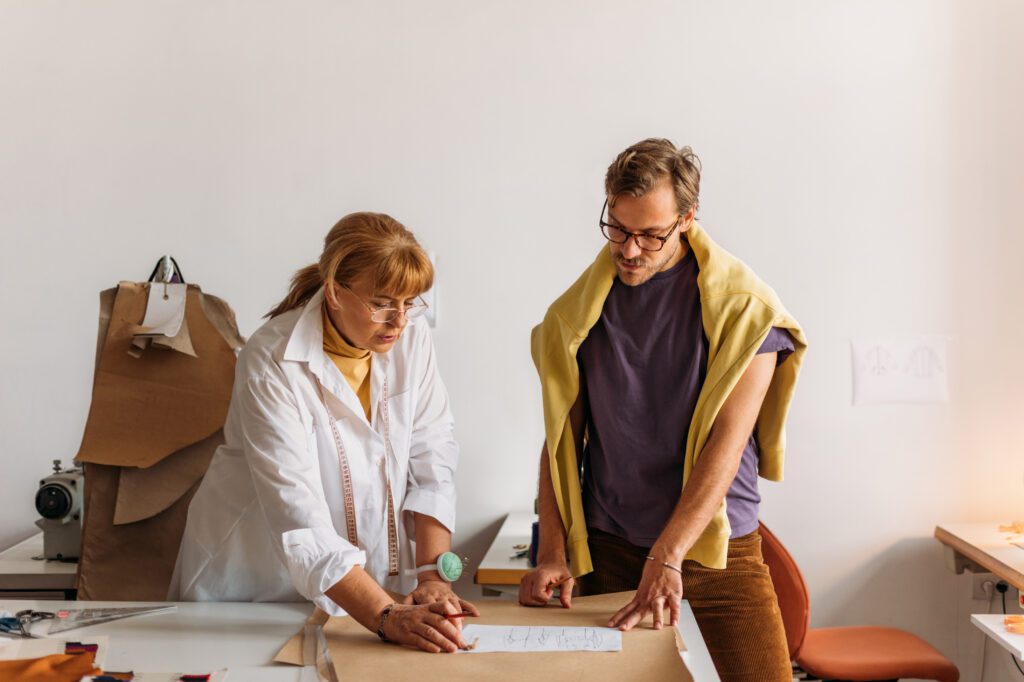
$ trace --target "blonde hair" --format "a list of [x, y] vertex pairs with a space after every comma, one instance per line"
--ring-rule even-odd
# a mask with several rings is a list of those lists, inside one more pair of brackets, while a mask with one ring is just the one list
[[[374, 291], [392, 294], [415, 296], [427, 291], [433, 284], [434, 270], [429, 258], [410, 231], [394, 218], [380, 213], [359, 212], [347, 215], [337, 222], [325, 237], [324, 248], [318, 262], [305, 267], [294, 273], [288, 295], [264, 317], [272, 318], [307, 303], [326, 281], [346, 285], [370, 272], [374, 278]], [[336, 303], [334, 287], [325, 287], [325, 295], [332, 305]]]
[[699, 159], [689, 146], [678, 148], [668, 139], [649, 138], [633, 145], [621, 152], [607, 169], [605, 181], [606, 194], [611, 198], [623, 194], [639, 197], [643, 196], [667, 176], [671, 178], [679, 213], [685, 214], [698, 206], [701, 168]]

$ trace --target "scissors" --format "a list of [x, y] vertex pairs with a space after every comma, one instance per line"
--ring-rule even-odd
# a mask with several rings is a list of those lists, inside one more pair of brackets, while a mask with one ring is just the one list
[[0, 634], [17, 637], [26, 638], [41, 638], [31, 633], [30, 628], [31, 624], [41, 620], [54, 618], [55, 614], [51, 612], [36, 611], [30, 609], [17, 612], [14, 617], [0, 618]]

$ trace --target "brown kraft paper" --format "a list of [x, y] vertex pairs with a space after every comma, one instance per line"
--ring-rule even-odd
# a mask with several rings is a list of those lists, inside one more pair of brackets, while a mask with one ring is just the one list
[[[417, 682], [433, 679], [499, 682], [521, 682], [525, 680], [668, 680], [687, 682], [694, 680], [679, 655], [685, 648], [675, 627], [655, 630], [645, 623], [623, 634], [623, 649], [619, 652], [499, 653], [433, 655], [414, 649], [384, 643], [350, 617], [328, 619], [324, 632], [339, 679], [349, 682]], [[523, 607], [512, 601], [486, 599], [475, 602], [482, 617], [466, 619], [466, 623], [494, 625], [605, 627], [609, 618], [633, 597], [633, 591], [613, 594], [574, 598], [570, 609], [553, 606], [541, 608]], [[302, 661], [302, 636], [295, 636], [274, 660], [292, 663]]]
[[185, 317], [197, 358], [169, 350], [149, 348], [139, 359], [129, 355], [134, 331], [144, 317], [148, 293], [145, 284], [122, 282], [118, 287], [96, 373], [90, 410], [81, 447], [75, 460], [105, 465], [145, 467], [151, 466], [168, 455], [211, 435], [223, 426], [230, 401], [235, 363], [235, 351], [205, 315], [201, 301], [202, 293], [194, 284], [188, 286]]
[[78, 460], [85, 463], [85, 510], [78, 578], [79, 599], [157, 601], [165, 600], [184, 527], [188, 506], [217, 448], [223, 441], [223, 426], [232, 389], [236, 350], [245, 342], [237, 330], [233, 311], [220, 299], [203, 293], [195, 284], [187, 287], [185, 321], [196, 356], [157, 347], [146, 348], [139, 357], [129, 356], [133, 333], [144, 316], [149, 284], [122, 282], [118, 288], [101, 292], [97, 357], [92, 403]]

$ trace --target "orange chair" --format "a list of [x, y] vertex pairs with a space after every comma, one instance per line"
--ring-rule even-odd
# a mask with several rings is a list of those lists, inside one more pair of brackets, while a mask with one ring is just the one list
[[956, 682], [959, 678], [959, 669], [930, 644], [908, 632], [894, 628], [870, 626], [860, 627], [809, 628], [810, 612], [809, 598], [804, 578], [792, 557], [774, 534], [761, 524], [759, 530], [762, 540], [762, 553], [771, 575], [780, 606], [791, 658], [805, 671], [823, 680], [841, 680], [853, 682], [874, 682], [904, 678]]

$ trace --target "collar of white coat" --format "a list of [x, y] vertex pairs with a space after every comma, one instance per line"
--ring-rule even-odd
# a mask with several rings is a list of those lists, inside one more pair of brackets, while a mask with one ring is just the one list
[[[283, 361], [307, 362], [309, 371], [318, 379], [325, 389], [339, 399], [356, 416], [365, 419], [365, 415], [356, 395], [335, 365], [328, 358], [323, 348], [323, 317], [321, 311], [324, 300], [324, 290], [322, 286], [304, 306], [291, 332], [282, 356]], [[380, 396], [380, 388], [390, 365], [389, 353], [372, 353], [371, 376], [371, 414], [375, 419]]]

